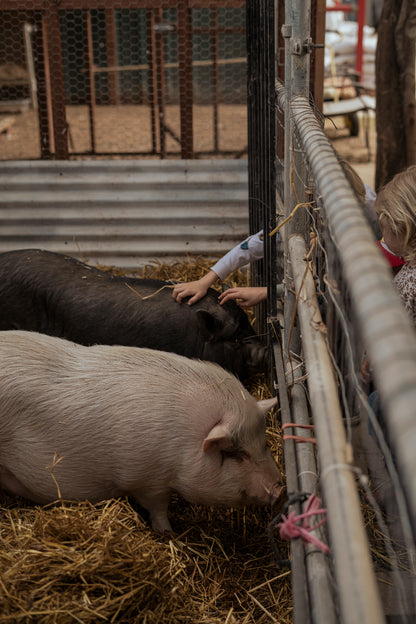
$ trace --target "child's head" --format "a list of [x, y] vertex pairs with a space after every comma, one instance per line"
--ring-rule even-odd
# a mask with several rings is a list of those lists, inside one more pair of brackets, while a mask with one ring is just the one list
[[407, 262], [416, 262], [416, 164], [395, 175], [393, 179], [378, 191], [375, 203], [375, 209], [384, 240], [393, 253], [403, 257]]

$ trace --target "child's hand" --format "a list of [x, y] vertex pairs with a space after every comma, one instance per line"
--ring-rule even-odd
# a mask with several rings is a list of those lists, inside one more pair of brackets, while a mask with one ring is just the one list
[[220, 294], [219, 299], [220, 303], [222, 304], [230, 300], [237, 300], [237, 303], [242, 307], [248, 307], [256, 305], [267, 298], [267, 287], [234, 287], [227, 290]]
[[179, 303], [182, 303], [183, 299], [187, 297], [191, 297], [187, 303], [188, 305], [192, 305], [204, 297], [207, 292], [209, 287], [213, 285], [219, 278], [214, 271], [210, 270], [203, 277], [198, 280], [192, 281], [192, 282], [176, 284], [172, 293], [173, 298]]
[[191, 305], [199, 300], [204, 297], [209, 287], [205, 285], [198, 280], [191, 282], [187, 283], [183, 283], [175, 285], [172, 295], [175, 300], [179, 303], [182, 303], [182, 300], [187, 297], [191, 297], [187, 303]]

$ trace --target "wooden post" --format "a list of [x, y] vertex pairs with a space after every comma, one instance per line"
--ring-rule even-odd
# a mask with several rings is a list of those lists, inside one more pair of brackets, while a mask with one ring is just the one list
[[51, 101], [49, 67], [47, 62], [48, 56], [48, 52], [46, 30], [45, 22], [40, 13], [36, 13], [35, 22], [35, 26], [32, 36], [32, 44], [33, 48], [35, 72], [37, 85], [37, 100], [38, 104], [37, 109], [38, 118], [41, 156], [42, 159], [51, 159], [53, 151], [52, 109]]
[[[164, 47], [163, 34], [157, 33], [155, 36], [156, 62], [157, 82], [157, 99], [158, 107], [159, 129], [160, 149], [160, 153], [162, 160], [166, 155], [166, 142], [165, 119], [165, 79], [164, 56]], [[156, 9], [156, 15], [159, 22], [163, 22], [163, 9]]]
[[[118, 65], [117, 58], [117, 43], [116, 30], [115, 9], [111, 8], [112, 9], [105, 9], [106, 48], [107, 54], [107, 64], [114, 67]], [[109, 101], [111, 105], [117, 105], [120, 103], [119, 84], [119, 79], [118, 72], [108, 72], [108, 79]]]
[[87, 100], [89, 115], [91, 149], [91, 153], [96, 154], [95, 125], [95, 105], [96, 101], [95, 88], [95, 77], [93, 69], [93, 43], [91, 17], [91, 12], [88, 10], [83, 12], [84, 22], [84, 26], [86, 34], [85, 49], [85, 55], [87, 63]]
[[180, 42], [178, 54], [179, 62], [180, 113], [181, 135], [181, 157], [185, 159], [188, 158], [193, 158], [193, 99], [192, 76], [192, 26], [191, 9], [189, 8], [187, 0], [180, 0], [178, 3], [178, 41]]
[[45, 4], [44, 22], [46, 31], [47, 49], [47, 57], [45, 60], [48, 66], [47, 72], [50, 73], [53, 67], [53, 79], [50, 83], [54, 145], [54, 159], [68, 159], [68, 127], [66, 118], [65, 101], [65, 88], [60, 25], [59, 12], [57, 6], [50, 3]]
[[147, 37], [147, 60], [149, 68], [148, 75], [148, 87], [150, 107], [151, 127], [152, 153], [156, 154], [157, 150], [156, 112], [157, 80], [156, 53], [156, 37], [154, 29], [155, 17], [155, 11], [152, 9], [146, 11]]
[[219, 137], [218, 126], [219, 118], [218, 114], [219, 102], [219, 71], [218, 60], [219, 56], [218, 17], [218, 10], [212, 7], [211, 12], [212, 37], [213, 57], [213, 86], [214, 94], [213, 115], [214, 137], [214, 150], [217, 154], [219, 150]]

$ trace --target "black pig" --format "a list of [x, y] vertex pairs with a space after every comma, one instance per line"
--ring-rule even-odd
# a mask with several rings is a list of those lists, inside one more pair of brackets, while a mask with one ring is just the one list
[[119, 277], [85, 264], [70, 256], [34, 249], [9, 251], [0, 255], [0, 330], [16, 329], [34, 331], [67, 339], [83, 345], [101, 344], [145, 347], [172, 352], [189, 357], [217, 362], [243, 380], [255, 372], [264, 372], [266, 365], [266, 348], [252, 328], [246, 315], [234, 301], [221, 305], [217, 302], [218, 294], [211, 288], [204, 298], [192, 306], [182, 305], [173, 300], [171, 292], [172, 284], [159, 280]]

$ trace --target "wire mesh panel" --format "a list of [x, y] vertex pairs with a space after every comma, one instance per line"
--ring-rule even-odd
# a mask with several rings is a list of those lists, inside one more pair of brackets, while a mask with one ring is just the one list
[[[265, 254], [265, 260], [255, 263], [251, 272], [251, 281], [254, 286], [268, 285], [269, 290], [274, 290], [276, 285], [276, 250], [275, 245], [270, 244], [269, 233], [275, 227], [276, 217], [274, 208], [276, 192], [275, 152], [276, 150], [274, 94], [275, 69], [274, 18], [274, 2], [269, 0], [247, 2], [247, 40], [249, 53], [248, 58], [248, 98], [249, 166], [249, 194], [250, 228], [251, 234], [263, 231]], [[265, 333], [265, 311], [260, 307], [256, 316], [257, 328], [260, 333]], [[273, 307], [267, 311], [270, 315], [275, 315], [275, 297], [268, 297], [268, 303]]]
[[[413, 482], [409, 477], [414, 456], [407, 454], [403, 441], [397, 446], [402, 430], [398, 422], [410, 407], [413, 384], [405, 387], [393, 372], [395, 366], [401, 369], [404, 345], [400, 343], [405, 334], [407, 373], [411, 378], [416, 373], [414, 355], [415, 344], [414, 333], [402, 317], [401, 307], [392, 285], [392, 278], [378, 253], [375, 239], [365, 213], [363, 197], [359, 179], [350, 167], [341, 161], [322, 130], [323, 125], [306, 98], [294, 96], [290, 103], [290, 114], [295, 128], [290, 145], [292, 184], [297, 186], [295, 211], [301, 211], [306, 219], [306, 230], [299, 233], [306, 249], [300, 254], [304, 263], [297, 285], [288, 280], [287, 289], [296, 292], [296, 305], [289, 323], [284, 326], [292, 366], [299, 366], [299, 360], [293, 351], [292, 329], [297, 326], [296, 307], [316, 310], [302, 330], [301, 353], [308, 378], [308, 394], [319, 449], [321, 487], [325, 490], [331, 472], [342, 465], [334, 461], [327, 465], [328, 456], [322, 455], [324, 442], [319, 431], [322, 414], [317, 411], [318, 395], [325, 396], [331, 386], [335, 375], [338, 408], [333, 404], [328, 405], [328, 419], [323, 419], [326, 432], [338, 409], [345, 429], [345, 442], [355, 454], [344, 465], [346, 470], [360, 476], [363, 514], [373, 513], [367, 532], [373, 551], [382, 548], [386, 555], [388, 573], [394, 578], [395, 588], [393, 595], [400, 614], [413, 614], [415, 608], [413, 588], [414, 554]], [[326, 371], [322, 360], [314, 360], [312, 369], [310, 354], [320, 337], [331, 358], [329, 367]], [[363, 360], [369, 353], [374, 370], [371, 385], [363, 383], [361, 373]], [[340, 592], [338, 608], [345, 609], [347, 604], [342, 604], [355, 581], [350, 578]], [[316, 294], [313, 299], [301, 289], [309, 274], [313, 277]], [[285, 88], [279, 83], [277, 89], [279, 106], [285, 107]], [[289, 264], [296, 265], [293, 238], [289, 238]], [[374, 391], [383, 398], [382, 411], [368, 395]], [[337, 550], [337, 536], [332, 534], [335, 568], [341, 556]], [[363, 605], [363, 612], [370, 603], [367, 590], [356, 599]], [[375, 556], [372, 563], [376, 570], [386, 573], [386, 569]], [[338, 444], [334, 436], [326, 452], [334, 450]], [[331, 492], [326, 490], [328, 509], [333, 504]], [[387, 326], [394, 329], [394, 339], [386, 330]], [[296, 165], [301, 154], [302, 168]], [[328, 528], [334, 534], [334, 524]], [[400, 390], [393, 389], [397, 382]], [[318, 376], [318, 386], [313, 383]], [[378, 529], [379, 539], [374, 537]]]
[[154, 2], [147, 0], [64, 0], [57, 4], [31, 0], [5, 0], [0, 7], [1, 22], [0, 55], [0, 123], [6, 114], [11, 118], [7, 142], [1, 137], [1, 159], [50, 158], [145, 155], [152, 157], [239, 156], [247, 154], [246, 115], [246, 59], [245, 4], [242, 0], [205, 1], [169, 0]]
[[[328, 512], [328, 530], [321, 533], [331, 545], [332, 555], [325, 567], [313, 567], [311, 553], [307, 550], [298, 558], [298, 546], [292, 540], [292, 571], [295, 622], [314, 621], [312, 617], [329, 622], [384, 621], [383, 607], [387, 614], [396, 613], [400, 622], [414, 617], [415, 507], [414, 457], [410, 441], [414, 435], [414, 388], [416, 354], [414, 332], [404, 316], [389, 273], [377, 249], [354, 173], [341, 161], [323, 131], [324, 121], [311, 105], [308, 72], [309, 56], [315, 56], [315, 31], [309, 23], [318, 16], [315, 9], [308, 17], [310, 2], [279, 2], [277, 32], [283, 33], [285, 41], [278, 41], [276, 94], [278, 103], [276, 133], [277, 200], [274, 207], [265, 206], [267, 221], [269, 208], [275, 212], [279, 226], [282, 202], [285, 208], [286, 224], [280, 231], [285, 241], [283, 297], [272, 287], [268, 292], [279, 312], [277, 321], [269, 314], [267, 327], [278, 336], [274, 350], [283, 424], [293, 428], [296, 445], [289, 435], [284, 443], [289, 493], [306, 491], [322, 493]], [[306, 457], [303, 428], [314, 426], [317, 450], [315, 463]], [[369, 354], [373, 370], [371, 385], [362, 381], [362, 362]], [[395, 585], [388, 597], [376, 580], [376, 575]], [[306, 582], [295, 567], [306, 560]], [[331, 587], [329, 601], [322, 600], [323, 589]], [[285, 58], [285, 72], [279, 71], [282, 54]], [[284, 134], [284, 150], [278, 141]], [[259, 130], [259, 141], [264, 141], [263, 132]], [[283, 362], [279, 372], [279, 356]]]

